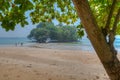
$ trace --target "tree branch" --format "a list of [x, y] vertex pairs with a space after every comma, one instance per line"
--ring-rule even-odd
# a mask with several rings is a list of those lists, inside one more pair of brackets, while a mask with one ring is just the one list
[[109, 38], [109, 44], [112, 45], [114, 41], [116, 31], [117, 27], [117, 24], [119, 20], [120, 16], [120, 8], [119, 8], [117, 13], [115, 19], [112, 30], [110, 31]]
[[119, 8], [117, 13], [115, 19], [113, 26], [113, 29], [110, 31], [109, 36], [109, 44], [114, 54], [115, 53], [116, 55], [116, 51], [113, 44], [115, 39], [115, 35], [117, 27], [117, 24], [119, 20], [120, 16], [120, 8]]
[[115, 33], [117, 28], [117, 24], [119, 20], [120, 16], [120, 9], [119, 7], [118, 12], [116, 15], [115, 20], [113, 25], [113, 29], [112, 30], [115, 35]]
[[[111, 30], [109, 28], [111, 19], [113, 14], [114, 8], [115, 10], [115, 5], [117, 1], [118, 0], [113, 0], [113, 2], [111, 6], [111, 7], [107, 20], [105, 27], [105, 30], [107, 33]], [[107, 36], [106, 33], [105, 36]]]

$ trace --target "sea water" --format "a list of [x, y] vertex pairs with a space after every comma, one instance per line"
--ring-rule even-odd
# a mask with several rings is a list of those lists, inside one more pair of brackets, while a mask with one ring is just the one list
[[[77, 42], [68, 43], [64, 43], [61, 45], [66, 46], [72, 47], [69, 49], [78, 50], [87, 50], [87, 51], [91, 50], [89, 51], [94, 50], [88, 38], [83, 38], [81, 39]], [[4, 46], [8, 45], [6, 46], [10, 45], [14, 45], [15, 46], [17, 44], [21, 45], [19, 44], [23, 43], [24, 45], [27, 44], [31, 43], [31, 41], [25, 37], [23, 38], [13, 37], [15, 38], [9, 37], [3, 37], [5, 38], [1, 37], [0, 40], [0, 46]], [[119, 51], [120, 51], [120, 37], [116, 37], [114, 44], [115, 48]]]
[[[91, 41], [86, 38], [82, 38], [84, 39], [81, 39], [79, 43], [83, 46], [84, 49], [90, 50], [94, 50], [91, 43], [89, 42]], [[116, 36], [115, 38], [114, 45], [115, 49], [120, 52], [120, 36]], [[102, 45], [102, 44], [101, 43], [101, 45]]]
[[12, 37], [0, 37], [0, 46], [8, 45], [12, 45], [24, 43], [28, 43], [30, 40], [24, 37], [25, 38]]
[[[77, 42], [69, 43], [66, 44], [70, 46], [71, 46], [76, 50], [81, 50], [90, 51], [94, 51], [94, 48], [92, 46], [92, 44], [91, 44], [89, 39], [85, 37], [81, 39]], [[120, 52], [120, 36], [116, 36], [115, 38], [114, 45], [116, 50]], [[102, 45], [102, 44], [101, 43], [101, 45]]]

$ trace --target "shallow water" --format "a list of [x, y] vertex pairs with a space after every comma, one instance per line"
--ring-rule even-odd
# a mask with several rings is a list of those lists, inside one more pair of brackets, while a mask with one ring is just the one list
[[6, 37], [2, 38], [1, 36], [0, 41], [0, 46], [9, 45], [15, 45], [17, 43], [27, 43], [31, 40], [29, 40], [26, 38], [19, 38], [15, 37], [13, 38], [9, 37], [11, 38]]
[[[64, 43], [50, 43], [46, 45], [44, 45], [45, 47], [52, 48], [64, 49], [73, 50], [83, 50], [90, 51], [94, 51], [94, 50], [90, 42], [87, 38], [83, 38], [79, 40], [79, 42]], [[29, 39], [25, 38], [0, 38], [0, 46], [7, 46], [5, 45], [9, 46], [7, 45], [11, 46], [9, 45], [15, 46], [16, 44], [16, 43], [20, 45], [20, 43], [24, 43], [24, 47], [25, 46], [31, 45], [31, 41]], [[120, 37], [116, 38], [114, 43], [115, 47], [119, 52], [120, 50], [120, 38], [118, 38]]]

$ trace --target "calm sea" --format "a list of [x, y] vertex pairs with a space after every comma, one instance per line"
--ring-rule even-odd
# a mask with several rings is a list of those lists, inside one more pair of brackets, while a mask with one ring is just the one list
[[29, 43], [30, 40], [26, 38], [21, 38], [13, 37], [15, 38], [9, 37], [11, 38], [6, 37], [2, 38], [4, 37], [0, 37], [0, 46], [11, 45], [15, 45], [17, 42], [17, 44], [24, 43]]
[[[87, 38], [84, 38], [79, 41], [81, 42], [77, 42], [80, 44], [85, 47], [82, 48], [89, 50], [94, 50], [90, 42]], [[120, 36], [117, 36], [115, 39], [114, 43], [115, 49], [117, 49], [120, 53]], [[102, 44], [101, 43], [101, 45], [102, 45]]]
[[[62, 45], [65, 46], [66, 48], [68, 48], [68, 46], [71, 47], [70, 49], [73, 49], [73, 50], [94, 50], [90, 42], [87, 38], [83, 38], [83, 39], [81, 39], [79, 42], [73, 42], [73, 43], [64, 43]], [[25, 45], [25, 44], [28, 44], [32, 42], [28, 39], [27, 38], [0, 38], [0, 46], [8, 46], [8, 45], [14, 45], [15, 46], [16, 43], [20, 45], [20, 43], [23, 43]], [[114, 42], [115, 47], [118, 51], [120, 51], [120, 37], [116, 37], [115, 42]], [[101, 44], [102, 45], [102, 44]], [[54, 45], [53, 45], [54, 46]], [[66, 46], [67, 46], [67, 47]]]

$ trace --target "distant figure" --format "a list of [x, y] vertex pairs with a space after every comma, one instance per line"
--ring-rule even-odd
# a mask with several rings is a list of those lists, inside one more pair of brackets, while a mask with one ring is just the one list
[[17, 43], [15, 43], [16, 48], [17, 47]]
[[23, 43], [21, 43], [21, 46], [23, 46]]

